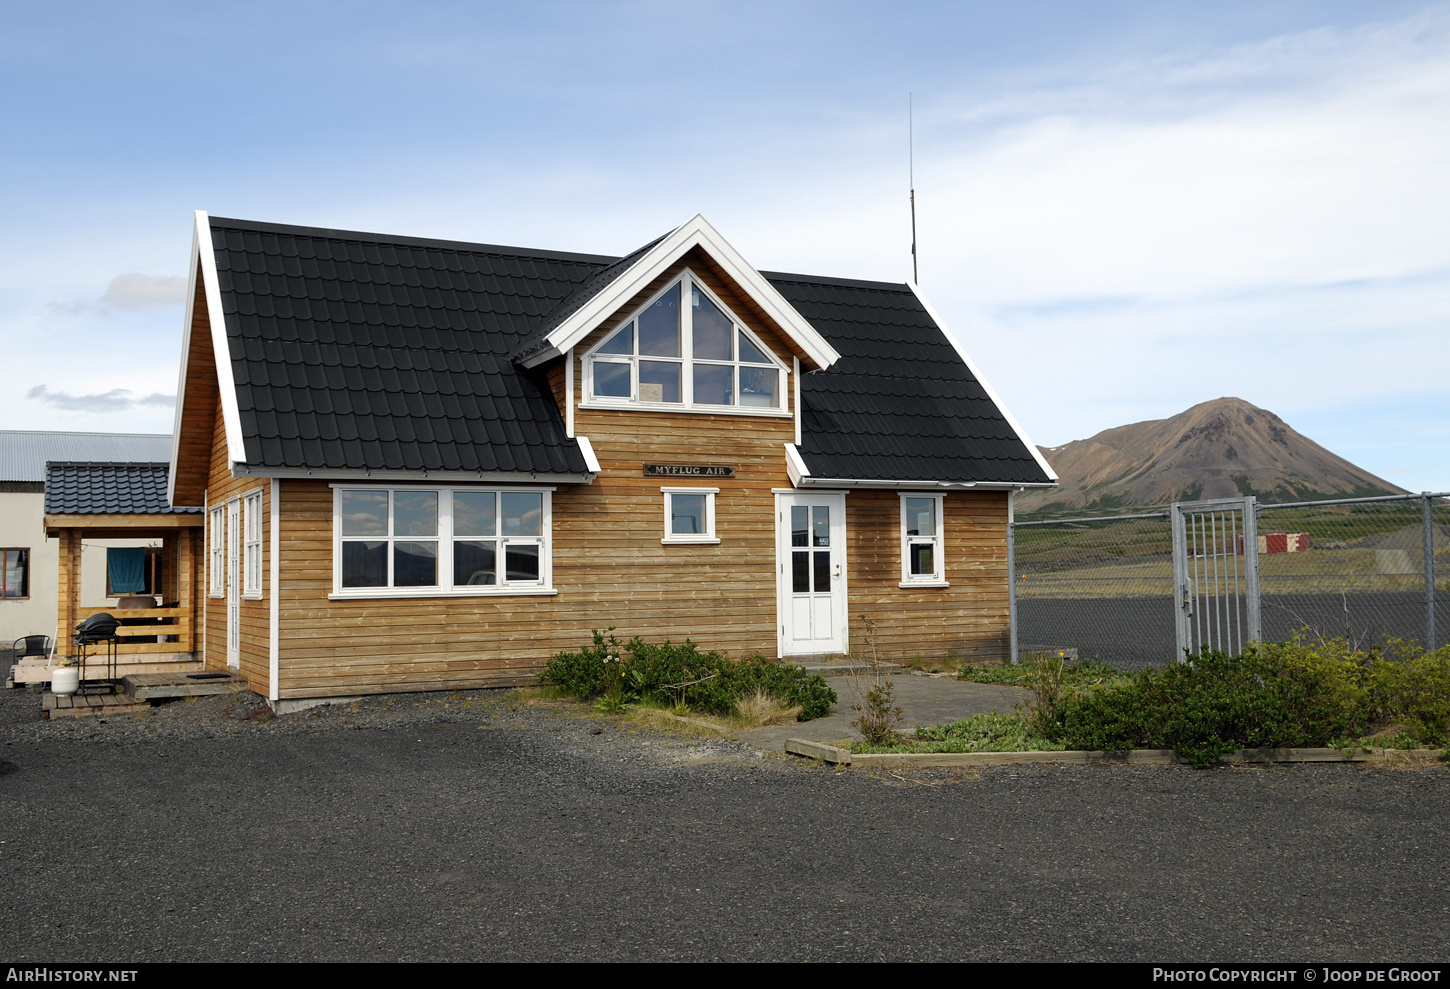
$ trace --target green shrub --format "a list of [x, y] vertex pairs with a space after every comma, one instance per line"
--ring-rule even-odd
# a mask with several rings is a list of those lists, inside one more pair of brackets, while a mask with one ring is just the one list
[[579, 699], [586, 699], [599, 695], [604, 691], [607, 675], [607, 660], [620, 656], [622, 651], [611, 625], [607, 638], [599, 630], [593, 630], [593, 643], [576, 653], [561, 652], [552, 657], [538, 678], [541, 683], [555, 685]]
[[637, 637], [621, 648], [611, 626], [608, 637], [595, 630], [593, 644], [577, 652], [559, 652], [549, 662], [539, 677], [542, 683], [555, 684], [584, 700], [604, 692], [610, 658], [622, 656], [622, 700], [635, 702], [648, 699], [686, 706], [699, 712], [728, 715], [742, 697], [761, 691], [789, 706], [801, 706], [800, 721], [825, 716], [837, 698], [821, 676], [809, 674], [800, 666], [768, 661], [758, 656], [742, 661], [731, 661], [718, 652], [701, 652], [694, 642], [651, 644]]
[[1450, 744], [1450, 646], [1445, 646], [1433, 653], [1426, 653], [1416, 644], [1391, 639], [1388, 656], [1371, 655], [1363, 667], [1360, 681], [1363, 686], [1367, 710], [1376, 724], [1399, 723], [1407, 727], [1415, 740], [1427, 746], [1444, 747]]
[[1169, 748], [1201, 767], [1216, 762], [1221, 755], [1242, 748], [1319, 746], [1360, 733], [1369, 723], [1361, 691], [1355, 686], [1356, 665], [1332, 654], [1293, 644], [1252, 647], [1238, 657], [1210, 651], [1165, 669], [1146, 669], [1121, 686], [1085, 693], [1066, 693], [1034, 711], [1032, 728], [1071, 749]]

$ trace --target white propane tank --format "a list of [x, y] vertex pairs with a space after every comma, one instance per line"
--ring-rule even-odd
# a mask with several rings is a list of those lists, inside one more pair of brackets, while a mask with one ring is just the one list
[[79, 684], [79, 668], [75, 666], [58, 667], [52, 671], [51, 692], [58, 695], [71, 695], [77, 692]]

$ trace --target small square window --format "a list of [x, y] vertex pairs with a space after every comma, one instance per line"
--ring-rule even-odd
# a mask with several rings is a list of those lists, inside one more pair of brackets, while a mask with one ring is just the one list
[[664, 544], [718, 544], [720, 540], [715, 536], [715, 498], [719, 488], [660, 488], [664, 498]]

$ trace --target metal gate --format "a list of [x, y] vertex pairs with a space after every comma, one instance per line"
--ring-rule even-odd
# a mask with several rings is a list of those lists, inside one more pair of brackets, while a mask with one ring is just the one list
[[1212, 648], [1236, 655], [1249, 643], [1261, 639], [1258, 569], [1257, 507], [1255, 497], [1172, 503], [1171, 508], [1175, 594], [1177, 601], [1176, 627], [1177, 659]]

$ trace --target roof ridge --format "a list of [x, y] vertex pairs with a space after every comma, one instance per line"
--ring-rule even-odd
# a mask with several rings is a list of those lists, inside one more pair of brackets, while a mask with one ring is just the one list
[[119, 468], [123, 467], [132, 468], [139, 467], [169, 469], [170, 461], [54, 461], [46, 460], [46, 467], [100, 467]]
[[214, 216], [208, 216], [211, 226], [250, 231], [310, 236], [341, 240], [354, 240], [365, 243], [393, 244], [459, 250], [466, 252], [600, 264], [608, 264], [620, 259], [612, 255], [600, 255], [430, 238], [413, 237], [381, 233], [275, 223]]
[[910, 293], [909, 283], [903, 282], [887, 282], [868, 280], [760, 270], [760, 274], [768, 280], [777, 280], [804, 283], [824, 284], [845, 287], [856, 287], [883, 290], [888, 289]]

